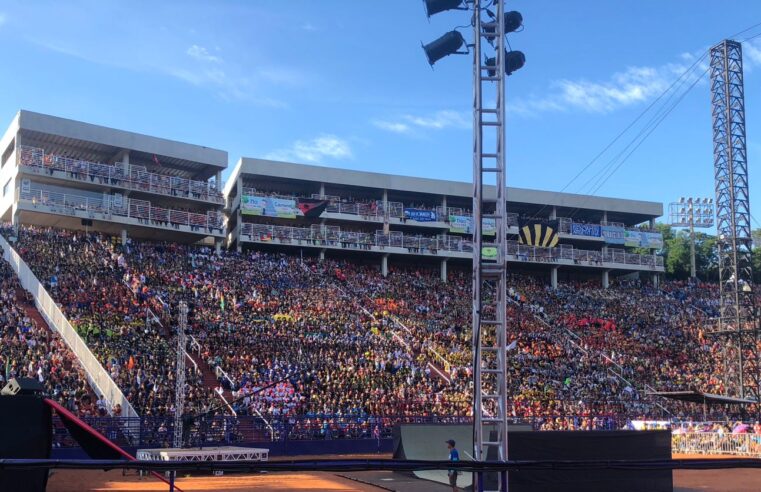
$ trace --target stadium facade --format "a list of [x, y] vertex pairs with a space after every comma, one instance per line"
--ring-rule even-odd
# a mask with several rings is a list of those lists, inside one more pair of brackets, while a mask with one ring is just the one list
[[[472, 245], [470, 238], [472, 183], [412, 177], [245, 158], [239, 160], [226, 184], [229, 244], [240, 249], [250, 245], [273, 248], [293, 248], [325, 255], [356, 256], [378, 262], [385, 275], [390, 262], [397, 261], [438, 266], [445, 281], [448, 263], [470, 263]], [[663, 258], [654, 253], [662, 247], [662, 236], [651, 229], [664, 211], [660, 203], [514, 188], [508, 188], [508, 259], [512, 269], [546, 272], [555, 286], [559, 276], [569, 278], [600, 277], [606, 287], [611, 275], [646, 273], [653, 280], [663, 269]], [[517, 239], [519, 224], [524, 218], [558, 220], [560, 243], [553, 249], [522, 245]], [[309, 213], [317, 206], [325, 207], [319, 215]], [[496, 195], [494, 187], [487, 187], [486, 194]]]
[[148, 136], [22, 110], [17, 114], [0, 142], [2, 153], [0, 213], [6, 222], [79, 229], [90, 227], [109, 234], [185, 242], [194, 242], [210, 238], [221, 247], [224, 237], [224, 222], [221, 174], [227, 166], [228, 155], [225, 151]]
[[[254, 247], [298, 252], [326, 257], [340, 255], [378, 264], [385, 275], [393, 262], [411, 262], [438, 269], [445, 281], [448, 265], [469, 263], [473, 249], [470, 241], [472, 190], [471, 183], [375, 173], [247, 158], [240, 158], [223, 190], [221, 176], [228, 163], [228, 152], [22, 110], [17, 114], [0, 141], [2, 165], [0, 169], [0, 214], [5, 222], [77, 229], [89, 228], [109, 234], [189, 243], [200, 242], [241, 249]], [[664, 208], [658, 203], [508, 187], [508, 259], [512, 269], [547, 274], [554, 285], [561, 278], [600, 278], [606, 286], [611, 275], [644, 275], [656, 281], [663, 270], [663, 258], [654, 254], [662, 245], [662, 237], [651, 229]], [[517, 240], [518, 226], [523, 217], [557, 220], [560, 243], [553, 249], [522, 245]], [[493, 186], [486, 193], [496, 194]]]

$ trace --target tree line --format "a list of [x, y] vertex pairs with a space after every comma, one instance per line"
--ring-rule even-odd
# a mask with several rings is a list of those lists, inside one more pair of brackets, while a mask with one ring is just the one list
[[[659, 252], [664, 258], [664, 265], [666, 278], [676, 280], [687, 280], [690, 275], [690, 234], [688, 229], [681, 229], [677, 230], [666, 224], [657, 223], [656, 228], [663, 236], [663, 249]], [[718, 257], [716, 245], [716, 236], [696, 231], [695, 251], [696, 255], [696, 273], [698, 278], [705, 281], [718, 282]], [[761, 229], [757, 229], [752, 232], [753, 238], [752, 258], [754, 283], [761, 283]], [[635, 251], [636, 253], [649, 254], [648, 250]]]

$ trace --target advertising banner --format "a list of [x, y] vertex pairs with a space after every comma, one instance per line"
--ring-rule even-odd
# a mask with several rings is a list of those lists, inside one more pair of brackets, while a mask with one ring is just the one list
[[604, 239], [606, 243], [610, 244], [625, 245], [625, 239], [624, 235], [625, 231], [623, 227], [617, 226], [601, 226], [601, 234]]
[[244, 215], [255, 215], [284, 218], [295, 218], [302, 215], [301, 211], [297, 208], [295, 199], [286, 199], [270, 197], [243, 195], [241, 203], [241, 213]]
[[[450, 214], [449, 219], [450, 226], [449, 230], [451, 233], [468, 234], [473, 234], [473, 220], [471, 216], [451, 215]], [[483, 222], [482, 234], [486, 236], [492, 236], [496, 234], [496, 219], [490, 218], [492, 219], [486, 218]]]
[[641, 247], [647, 248], [658, 249], [663, 249], [663, 237], [661, 233], [645, 232], [641, 232]]
[[406, 220], [411, 220], [421, 222], [431, 222], [437, 220], [437, 215], [435, 211], [429, 210], [425, 210], [410, 208], [404, 208], [404, 216]]
[[591, 237], [601, 237], [601, 225], [597, 224], [586, 224], [573, 222], [571, 225], [571, 234], [575, 235]]
[[625, 246], [634, 247], [641, 247], [641, 231], [624, 230], [624, 242]]
[[485, 246], [483, 247], [482, 248], [482, 259], [487, 260], [496, 260], [498, 255], [498, 251], [496, 247], [489, 247]]

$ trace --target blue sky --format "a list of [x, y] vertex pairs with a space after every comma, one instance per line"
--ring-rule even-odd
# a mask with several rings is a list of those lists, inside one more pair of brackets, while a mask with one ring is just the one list
[[[374, 171], [461, 180], [471, 179], [470, 57], [448, 57], [430, 69], [419, 46], [468, 21], [462, 12], [448, 12], [426, 19], [420, 0], [266, 0], [197, 2], [25, 1], [0, 1], [0, 41], [3, 47], [3, 76], [0, 80], [0, 116], [7, 122], [21, 108], [228, 150], [231, 167], [240, 156], [264, 157]], [[699, 80], [678, 106], [602, 186], [598, 177], [612, 158], [635, 137], [630, 132], [573, 183], [571, 179], [713, 43], [761, 21], [761, 2], [750, 0], [721, 2], [697, 0], [579, 0], [512, 0], [507, 7], [523, 12], [525, 31], [509, 36], [512, 47], [526, 52], [527, 64], [508, 81], [508, 184], [515, 186], [596, 194], [667, 202], [684, 195], [713, 196], [711, 125], [708, 83]], [[746, 99], [752, 209], [761, 220], [761, 180], [755, 171], [761, 150], [761, 36], [745, 44]], [[761, 33], [760, 27], [738, 38]]]

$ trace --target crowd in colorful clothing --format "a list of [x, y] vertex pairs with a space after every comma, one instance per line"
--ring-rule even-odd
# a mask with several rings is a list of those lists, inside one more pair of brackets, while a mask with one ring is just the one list
[[[254, 251], [217, 253], [206, 247], [129, 240], [125, 245], [108, 236], [50, 229], [21, 228], [16, 249], [43, 283], [141, 416], [174, 414], [174, 334], [179, 300], [190, 305], [189, 332], [200, 360], [219, 375], [218, 390], [203, 385], [200, 370], [188, 367], [186, 412], [228, 412], [218, 393], [229, 393], [236, 414], [256, 413], [269, 417], [307, 417], [309, 424], [323, 429], [325, 416], [392, 416], [467, 415], [471, 410], [470, 272], [451, 267], [445, 284], [438, 273], [420, 266], [393, 267], [385, 278], [377, 267], [348, 261], [308, 258]], [[721, 345], [703, 332], [716, 310], [717, 287], [668, 282], [657, 289], [628, 280], [606, 290], [593, 283], [563, 283], [555, 290], [535, 277], [514, 275], [509, 278], [508, 329], [508, 380], [512, 416], [539, 418], [544, 429], [598, 428], [612, 425], [606, 416], [688, 416], [689, 407], [664, 403], [646, 394], [652, 390], [697, 389], [720, 394], [726, 390], [719, 365]]]

